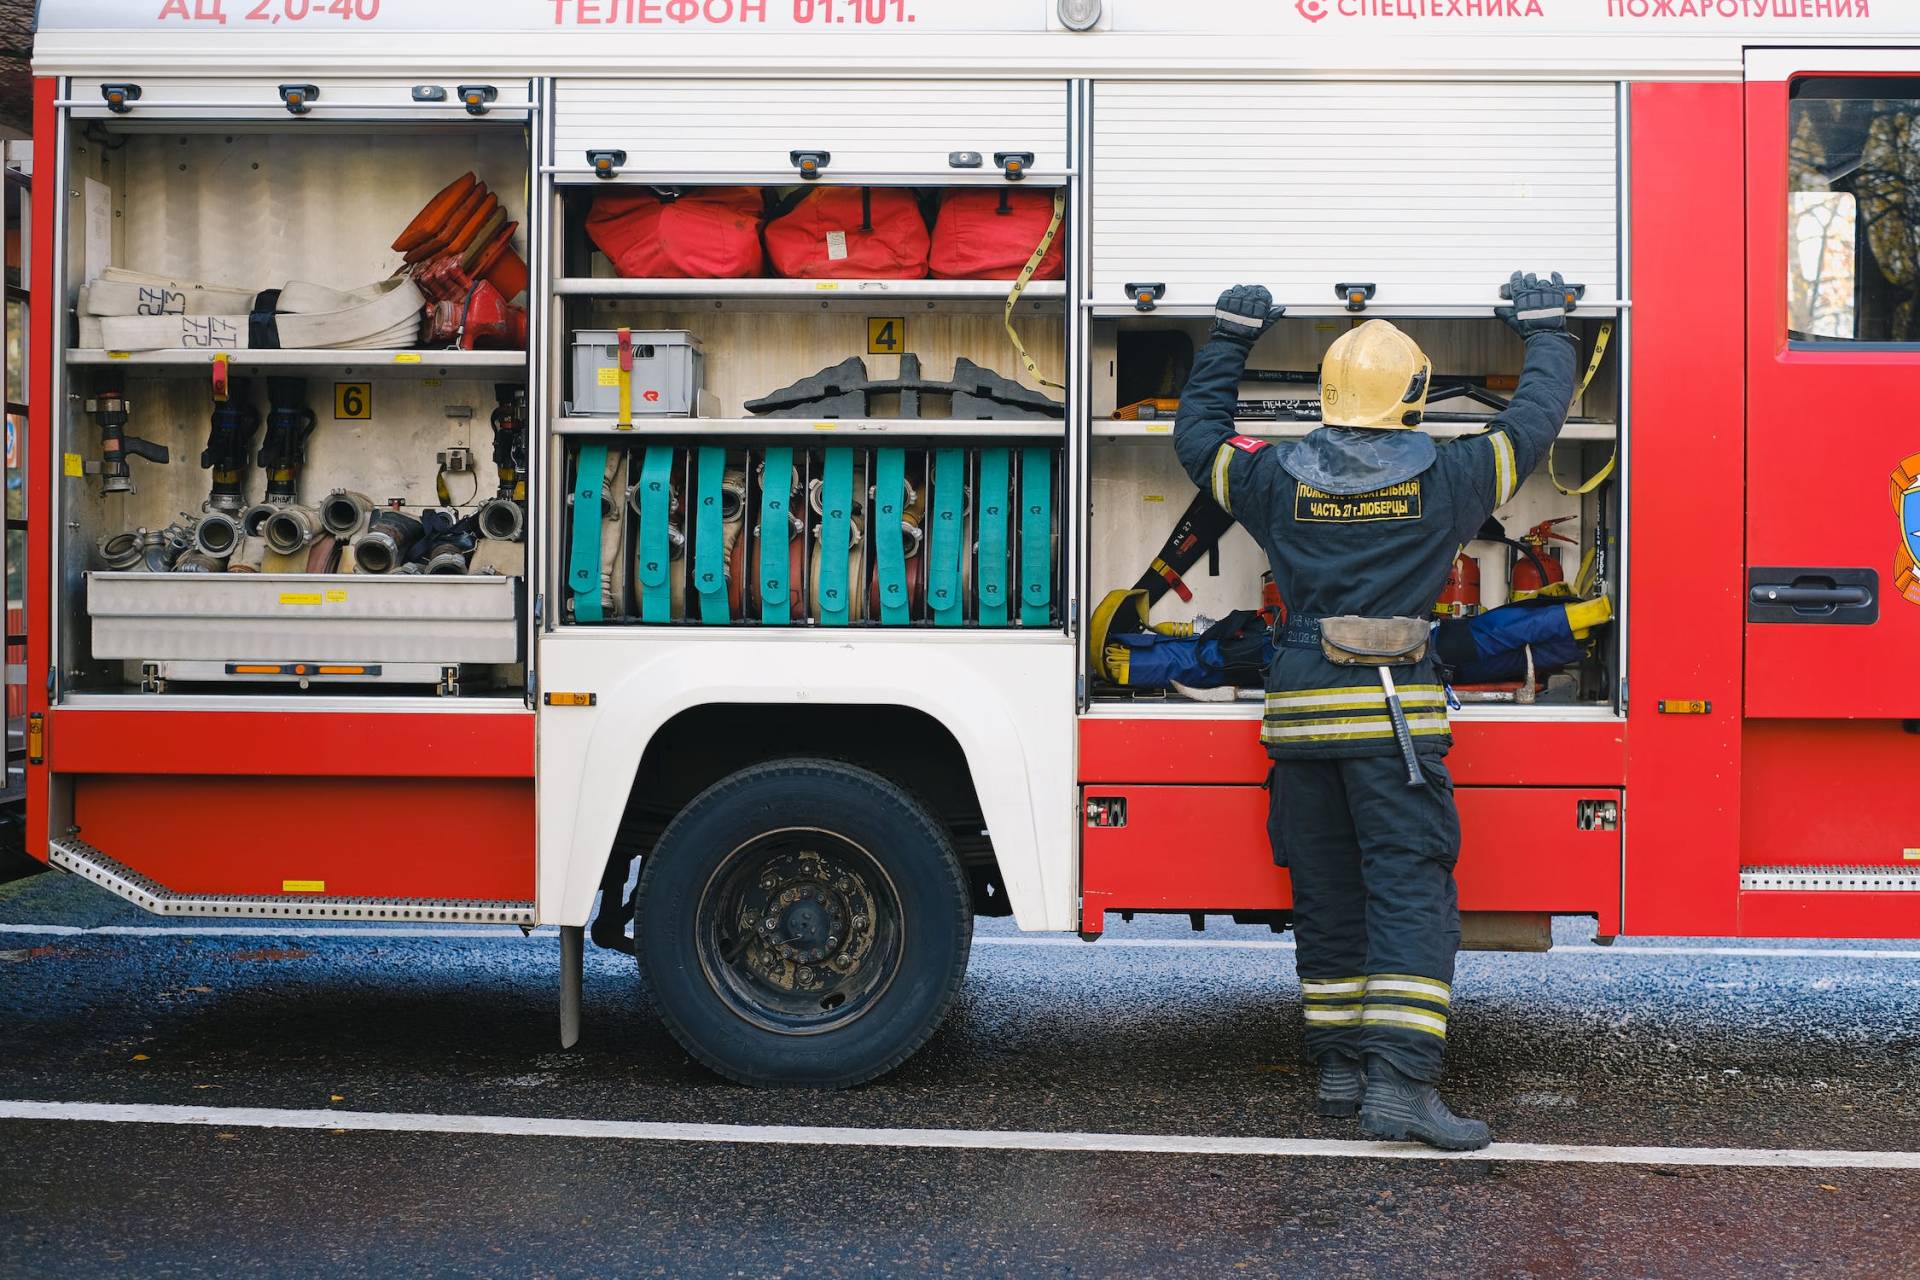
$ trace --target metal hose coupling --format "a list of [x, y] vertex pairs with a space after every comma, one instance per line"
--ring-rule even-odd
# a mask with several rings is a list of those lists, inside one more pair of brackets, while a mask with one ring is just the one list
[[425, 574], [432, 576], [466, 575], [472, 553], [470, 548], [462, 548], [457, 542], [438, 542], [430, 549], [425, 566]]
[[243, 536], [264, 538], [267, 523], [280, 508], [281, 503], [263, 502], [247, 508], [240, 518]]
[[341, 540], [349, 542], [367, 530], [374, 508], [373, 500], [365, 494], [340, 489], [327, 494], [319, 509], [323, 526], [326, 532]]
[[370, 574], [390, 574], [400, 571], [406, 563], [407, 552], [424, 537], [424, 527], [420, 520], [395, 509], [384, 509], [372, 514], [367, 531], [352, 541], [356, 572]]
[[289, 505], [276, 510], [265, 524], [264, 533], [269, 550], [280, 555], [294, 555], [309, 548], [326, 532], [320, 512], [312, 507]]
[[189, 550], [180, 556], [173, 566], [173, 572], [187, 574], [223, 573], [227, 571], [227, 562], [219, 558], [208, 556], [196, 550]]
[[207, 556], [218, 559], [225, 559], [234, 555], [245, 539], [240, 517], [225, 510], [211, 510], [198, 521], [194, 533], [194, 549]]
[[149, 534], [144, 528], [115, 534], [105, 535], [99, 539], [98, 546], [99, 555], [108, 570], [118, 572], [130, 571], [141, 567], [144, 557], [144, 541]]
[[483, 504], [475, 515], [476, 525], [482, 537], [499, 541], [519, 541], [525, 533], [525, 512], [521, 503], [510, 498], [494, 497]]

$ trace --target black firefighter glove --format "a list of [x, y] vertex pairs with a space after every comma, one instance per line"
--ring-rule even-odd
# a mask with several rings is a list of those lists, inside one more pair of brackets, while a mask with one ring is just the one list
[[1501, 296], [1513, 305], [1497, 308], [1495, 313], [1525, 340], [1546, 333], [1566, 334], [1567, 330], [1566, 318], [1570, 305], [1570, 291], [1561, 274], [1556, 272], [1545, 280], [1531, 273], [1514, 272], [1509, 283], [1501, 287]]
[[1232, 342], [1250, 350], [1255, 344], [1285, 313], [1285, 308], [1273, 304], [1271, 293], [1263, 286], [1242, 286], [1233, 287], [1222, 294], [1217, 302], [1211, 333], [1213, 338]]

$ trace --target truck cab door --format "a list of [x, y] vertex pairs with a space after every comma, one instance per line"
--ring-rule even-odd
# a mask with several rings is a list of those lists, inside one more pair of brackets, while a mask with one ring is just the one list
[[[1749, 50], [1746, 72], [1748, 237], [1747, 553], [1745, 710], [1748, 718], [1920, 718], [1920, 696], [1906, 666], [1920, 650], [1920, 280], [1920, 49]], [[1699, 484], [1735, 483], [1734, 477], [1699, 476]]]

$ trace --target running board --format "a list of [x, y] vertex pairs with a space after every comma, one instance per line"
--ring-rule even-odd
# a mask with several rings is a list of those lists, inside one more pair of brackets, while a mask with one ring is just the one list
[[170, 916], [486, 924], [532, 926], [537, 921], [533, 902], [370, 898], [366, 897], [198, 895], [174, 892], [75, 837], [50, 841], [50, 863], [98, 884], [152, 914]]
[[1743, 867], [1739, 884], [1743, 891], [1837, 892], [1905, 892], [1920, 893], [1920, 866], [1812, 866]]

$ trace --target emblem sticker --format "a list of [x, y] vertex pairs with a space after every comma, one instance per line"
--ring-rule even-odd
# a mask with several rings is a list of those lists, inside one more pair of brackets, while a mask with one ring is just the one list
[[1920, 604], [1920, 454], [1915, 454], [1904, 460], [1891, 476], [1890, 496], [1899, 524], [1900, 535], [1899, 550], [1896, 558], [1894, 587], [1901, 597], [1911, 603]]
[[1318, 523], [1353, 523], [1410, 520], [1419, 520], [1422, 515], [1422, 497], [1421, 480], [1414, 479], [1371, 492], [1348, 496], [1331, 494], [1303, 483], [1296, 486], [1295, 522]]

